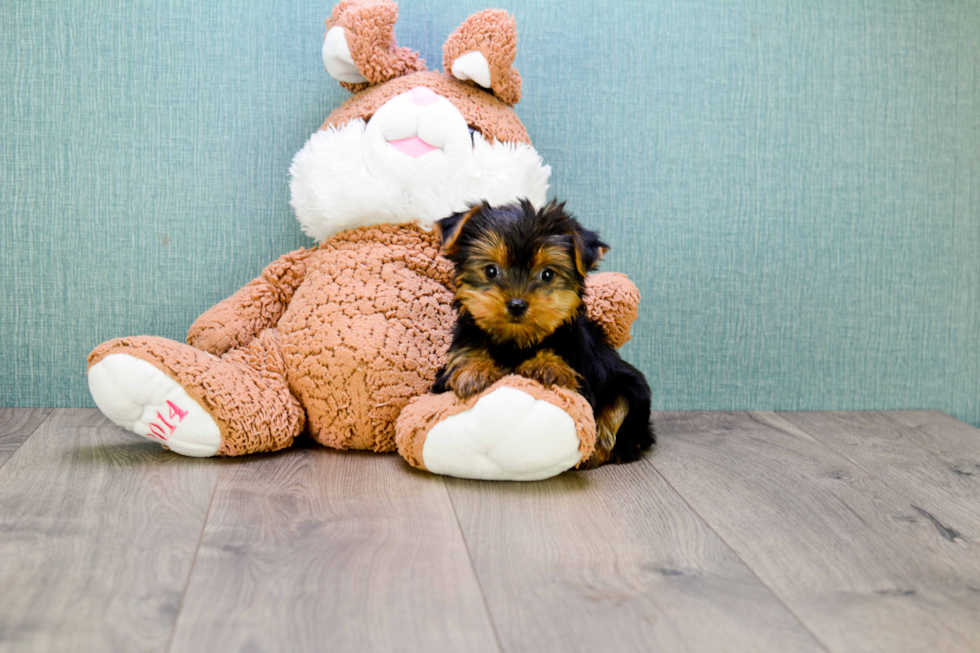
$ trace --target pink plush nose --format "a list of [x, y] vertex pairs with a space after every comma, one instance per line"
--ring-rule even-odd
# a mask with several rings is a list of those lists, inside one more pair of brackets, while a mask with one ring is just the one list
[[426, 87], [416, 87], [410, 91], [410, 96], [414, 104], [422, 106], [428, 105], [434, 103], [439, 99], [439, 95]]

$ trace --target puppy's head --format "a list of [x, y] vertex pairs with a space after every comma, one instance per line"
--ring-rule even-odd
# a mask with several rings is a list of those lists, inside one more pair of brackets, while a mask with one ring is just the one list
[[594, 232], [584, 229], [577, 220], [565, 212], [564, 205], [553, 201], [537, 212], [527, 200], [494, 208], [485, 202], [437, 222], [443, 242], [442, 252], [456, 264], [456, 304], [473, 317], [479, 327], [498, 343], [511, 343], [522, 348], [536, 345], [562, 325], [576, 317], [581, 307], [585, 278], [608, 248]]

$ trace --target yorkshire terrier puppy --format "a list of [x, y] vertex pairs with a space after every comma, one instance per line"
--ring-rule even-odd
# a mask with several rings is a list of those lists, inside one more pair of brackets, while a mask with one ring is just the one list
[[585, 229], [554, 200], [538, 212], [526, 201], [494, 208], [484, 202], [438, 222], [443, 252], [455, 265], [455, 307], [458, 316], [446, 364], [438, 373], [432, 392], [440, 393], [452, 390], [463, 400], [478, 393], [511, 372], [533, 379], [546, 386], [563, 386], [583, 394], [593, 408], [597, 429], [596, 451], [584, 465], [590, 468], [608, 462], [621, 463], [636, 460], [655, 440], [650, 424], [650, 389], [642, 373], [622, 359], [606, 339], [601, 327], [587, 317], [583, 300], [586, 276], [609, 248], [596, 233]]

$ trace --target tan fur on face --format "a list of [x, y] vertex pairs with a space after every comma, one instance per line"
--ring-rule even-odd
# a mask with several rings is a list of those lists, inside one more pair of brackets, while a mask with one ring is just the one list
[[556, 385], [577, 391], [579, 386], [578, 380], [579, 376], [577, 372], [567, 364], [565, 360], [550, 350], [541, 350], [532, 358], [524, 362], [515, 369], [516, 374], [535, 380], [547, 387]]
[[618, 397], [616, 401], [596, 416], [596, 446], [593, 453], [583, 466], [584, 469], [591, 469], [599, 466], [609, 461], [616, 442], [616, 436], [621, 425], [628, 413], [628, 405], [623, 397]]
[[[572, 262], [568, 253], [558, 246], [544, 244], [535, 254], [531, 276], [536, 277], [547, 267], [557, 274], [551, 285], [537, 287], [532, 290], [497, 285], [486, 278], [485, 269], [488, 264], [496, 264], [503, 272], [511, 264], [511, 254], [503, 240], [493, 232], [483, 235], [481, 240], [471, 244], [472, 254], [467, 260], [462, 273], [457, 276], [457, 290], [455, 297], [472, 316], [480, 328], [499, 344], [510, 342], [521, 348], [533, 347], [550, 335], [563, 324], [573, 319], [579, 312], [581, 301], [578, 283], [571, 270]], [[512, 298], [521, 298], [528, 302], [528, 309], [522, 318], [516, 320], [507, 312], [506, 304]]]
[[570, 268], [571, 262], [568, 253], [562, 248], [557, 245], [544, 245], [538, 249], [532, 262], [535, 270], [550, 268], [559, 273]]
[[528, 312], [518, 321], [513, 320], [506, 309], [506, 304], [513, 296], [495, 285], [482, 290], [462, 283], [457, 290], [455, 297], [472, 316], [480, 328], [499, 344], [512, 342], [521, 348], [527, 348], [537, 344], [577, 314], [581, 301], [576, 291], [564, 289], [557, 289], [551, 292], [539, 291], [522, 295], [528, 303]]
[[467, 267], [472, 274], [483, 275], [484, 266], [492, 263], [503, 269], [510, 265], [511, 257], [509, 250], [497, 233], [489, 233], [484, 235], [482, 240], [476, 242], [471, 245], [471, 254]]
[[466, 399], [481, 392], [510, 372], [499, 367], [486, 350], [482, 349], [465, 348], [450, 352], [446, 369], [451, 373], [447, 384], [460, 399]]

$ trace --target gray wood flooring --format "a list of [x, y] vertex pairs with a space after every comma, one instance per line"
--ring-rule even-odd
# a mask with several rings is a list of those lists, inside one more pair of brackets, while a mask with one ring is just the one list
[[980, 651], [980, 430], [937, 412], [761, 413], [659, 413], [653, 417], [661, 442], [643, 461], [526, 484], [473, 482], [418, 473], [396, 456], [332, 451], [306, 443], [284, 452], [236, 459], [188, 460], [125, 433], [93, 410], [0, 409], [0, 651]]

